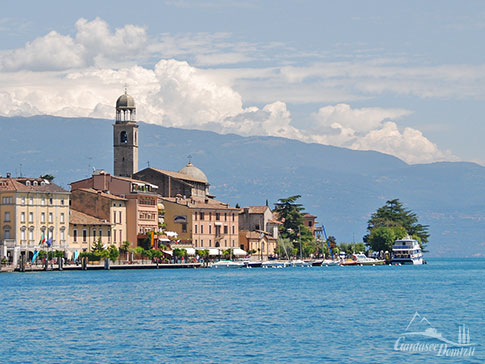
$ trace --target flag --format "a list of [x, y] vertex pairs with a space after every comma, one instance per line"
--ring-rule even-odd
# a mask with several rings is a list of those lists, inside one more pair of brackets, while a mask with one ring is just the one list
[[53, 242], [53, 238], [52, 235], [47, 239], [46, 243], [48, 247], [52, 247], [51, 246]]
[[43, 232], [41, 239], [39, 243], [39, 245], [43, 245], [46, 241], [45, 235]]
[[39, 254], [39, 251], [35, 250], [33, 255], [32, 262], [33, 264], [34, 262], [37, 258]]
[[74, 261], [76, 261], [79, 255], [79, 252], [76, 250], [74, 253]]

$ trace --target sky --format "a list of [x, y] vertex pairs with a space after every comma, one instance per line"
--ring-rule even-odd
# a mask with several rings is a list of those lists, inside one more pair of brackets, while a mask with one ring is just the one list
[[114, 103], [125, 88], [136, 100], [138, 120], [166, 126], [239, 134], [276, 136], [360, 150], [374, 150], [396, 156], [411, 164], [445, 161], [470, 161], [485, 165], [485, 118], [482, 111], [485, 97], [485, 47], [485, 1], [323, 1], [181, 0], [99, 1], [85, 0], [81, 2], [3, 0], [0, 18], [0, 116], [45, 114], [68, 117], [114, 118]]

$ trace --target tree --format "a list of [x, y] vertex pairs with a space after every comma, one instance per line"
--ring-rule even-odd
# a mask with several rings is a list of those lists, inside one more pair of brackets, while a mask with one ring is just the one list
[[97, 238], [99, 239], [93, 244], [91, 248], [92, 252], [96, 252], [100, 253], [104, 250], [104, 245], [102, 243], [101, 238]]
[[40, 176], [40, 178], [48, 181], [48, 182], [52, 182], [55, 178], [54, 176], [49, 174], [44, 174], [46, 175]]
[[[392, 236], [396, 240], [409, 235], [418, 241], [423, 249], [429, 239], [428, 226], [418, 223], [418, 218], [416, 214], [410, 210], [404, 208], [403, 204], [397, 199], [386, 201], [385, 205], [379, 208], [376, 212], [372, 214], [368, 222], [368, 234], [364, 236], [364, 242], [375, 251], [385, 250], [392, 251], [392, 244], [389, 245], [389, 240]], [[385, 247], [385, 249], [377, 249], [377, 247]]]
[[284, 224], [279, 226], [280, 236], [284, 239], [288, 239], [292, 242], [294, 247], [299, 251], [300, 247], [300, 240], [301, 238], [302, 247], [307, 242], [313, 240], [313, 233], [305, 226], [302, 212], [304, 211], [303, 205], [295, 202], [302, 196], [298, 195], [294, 195], [287, 198], [279, 199], [275, 206], [274, 212], [276, 212], [280, 221]]
[[123, 241], [120, 246], [119, 251], [120, 249], [120, 254], [122, 251], [125, 255], [125, 259], [128, 259], [128, 253], [131, 243], [128, 241]]
[[115, 245], [111, 245], [108, 250], [108, 255], [110, 260], [114, 262], [118, 259], [120, 255], [119, 251], [116, 247]]

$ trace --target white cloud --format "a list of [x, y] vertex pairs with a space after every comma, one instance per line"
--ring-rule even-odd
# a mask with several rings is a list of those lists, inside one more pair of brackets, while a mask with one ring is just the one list
[[[361, 64], [341, 63], [337, 62], [299, 67], [277, 65], [255, 68], [197, 68], [184, 61], [158, 58], [153, 67], [135, 65], [142, 60], [153, 59], [159, 54], [193, 56], [193, 63], [207, 65], [235, 64], [254, 60], [262, 56], [252, 44], [228, 44], [228, 34], [171, 36], [166, 34], [156, 40], [148, 39], [144, 28], [130, 24], [112, 31], [104, 20], [97, 18], [91, 21], [80, 19], [75, 23], [76, 31], [73, 37], [53, 31], [28, 43], [22, 48], [0, 53], [0, 98], [2, 115], [29, 115], [42, 114], [110, 118], [114, 117], [114, 103], [126, 83], [138, 106], [137, 113], [139, 120], [167, 126], [211, 130], [222, 133], [276, 136], [365, 150], [370, 149], [395, 155], [410, 163], [427, 162], [454, 158], [450, 153], [441, 151], [418, 130], [411, 128], [400, 129], [396, 121], [410, 114], [410, 110], [373, 107], [354, 109], [340, 102], [366, 97], [370, 93], [379, 93], [392, 88], [397, 93], [416, 92], [426, 96], [439, 92], [425, 86], [422, 79], [432, 84], [435, 78], [446, 80], [465, 93], [467, 87], [475, 82], [474, 76], [482, 71], [478, 66], [471, 70], [464, 67], [433, 69], [406, 69], [395, 63], [382, 60]], [[315, 116], [315, 125], [295, 128], [286, 102], [305, 103], [335, 103], [319, 109]], [[244, 102], [254, 102], [260, 106], [245, 106]], [[444, 95], [450, 92], [445, 86], [440, 92]], [[267, 45], [277, 48], [282, 45]]]
[[317, 142], [359, 150], [374, 150], [393, 155], [398, 157], [409, 163], [423, 163], [457, 159], [449, 152], [443, 152], [417, 129], [407, 127], [401, 131], [394, 120], [410, 114], [410, 110], [396, 109], [370, 108], [352, 109], [348, 104], [337, 104], [339, 105], [322, 107], [315, 116], [319, 130], [324, 130], [325, 135], [314, 135], [313, 139]]

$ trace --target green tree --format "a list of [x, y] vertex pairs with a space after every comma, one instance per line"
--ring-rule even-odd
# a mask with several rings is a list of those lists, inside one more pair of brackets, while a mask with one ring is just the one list
[[104, 245], [102, 243], [101, 238], [97, 238], [99, 239], [94, 243], [93, 244], [91, 248], [92, 252], [96, 252], [100, 253], [104, 250]]
[[[410, 210], [404, 208], [403, 204], [397, 199], [392, 200], [388, 200], [385, 205], [379, 208], [376, 212], [372, 214], [368, 222], [368, 234], [364, 236], [364, 242], [371, 247], [374, 244], [372, 240], [376, 235], [371, 236], [374, 229], [381, 228], [390, 228], [390, 229], [402, 227], [404, 230], [404, 235], [399, 237], [401, 230], [397, 230], [393, 232], [399, 239], [407, 235], [411, 236], [419, 242], [422, 248], [424, 248], [429, 238], [428, 225], [423, 225], [418, 222], [418, 218], [416, 214]], [[382, 236], [384, 230], [380, 230], [378, 236]], [[392, 233], [388, 232], [388, 236]]]
[[304, 224], [304, 220], [302, 212], [304, 211], [303, 205], [296, 202], [301, 196], [299, 195], [295, 195], [287, 198], [279, 199], [275, 206], [274, 212], [278, 215], [279, 219], [283, 224], [279, 227], [280, 235], [283, 239], [288, 239], [293, 243], [293, 247], [299, 252], [300, 246], [300, 238], [302, 245], [302, 250], [304, 244], [309, 241], [313, 240], [313, 234]]
[[128, 253], [131, 243], [128, 241], [123, 241], [120, 246], [119, 251], [120, 249], [120, 254], [122, 251], [125, 255], [125, 259], [128, 259]]
[[45, 175], [40, 176], [40, 178], [49, 181], [47, 182], [52, 182], [55, 178], [54, 176], [49, 174], [45, 174]]
[[391, 252], [395, 240], [400, 239], [406, 236], [407, 232], [403, 227], [399, 226], [392, 227], [378, 227], [371, 230], [368, 240], [367, 245], [374, 251], [380, 252], [381, 251], [386, 251]]
[[108, 250], [108, 255], [110, 260], [114, 262], [119, 258], [120, 254], [119, 250], [117, 249], [115, 245], [111, 245]]

